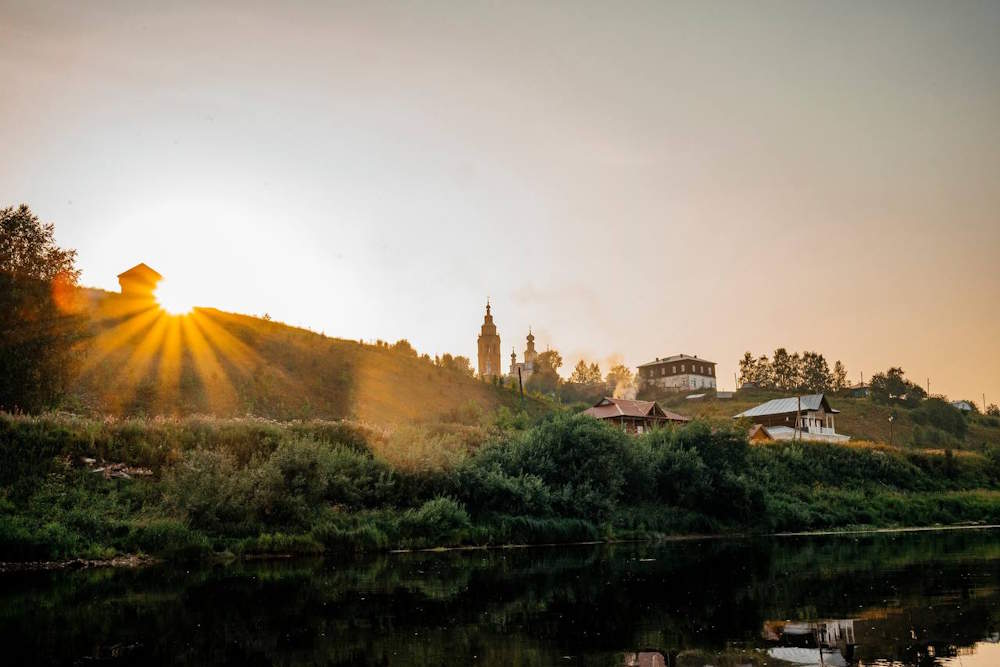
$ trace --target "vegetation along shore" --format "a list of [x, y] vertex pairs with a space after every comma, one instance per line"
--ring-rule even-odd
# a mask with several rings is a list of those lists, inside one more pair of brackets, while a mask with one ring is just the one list
[[1000, 457], [992, 447], [980, 452], [900, 448], [868, 443], [747, 443], [744, 424], [704, 419], [634, 437], [586, 416], [557, 412], [533, 418], [503, 409], [474, 423], [430, 422], [394, 428], [378, 428], [346, 420], [279, 422], [254, 418], [98, 419], [61, 414], [0, 415], [0, 486], [8, 490], [0, 503], [0, 561], [103, 559], [129, 554], [178, 559], [285, 554], [329, 554], [443, 546], [520, 544], [655, 538], [667, 535], [782, 532], [834, 529], [1000, 522]]

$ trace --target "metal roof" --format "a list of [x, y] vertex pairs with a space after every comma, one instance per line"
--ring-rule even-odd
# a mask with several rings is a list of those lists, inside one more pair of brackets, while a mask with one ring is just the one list
[[689, 360], [714, 365], [717, 363], [712, 361], [694, 356], [683, 354], [678, 354], [670, 357], [662, 358], [640, 365], [639, 368], [649, 366], [653, 366], [665, 363]]
[[[826, 400], [824, 394], [818, 394], [804, 395], [800, 397], [790, 397], [775, 399], [749, 409], [738, 414], [733, 418], [750, 417], [755, 417], [793, 413], [800, 409], [804, 411], [814, 411], [824, 407], [829, 413], [839, 413], [839, 410], [832, 409]], [[801, 399], [801, 407], [798, 403]]]

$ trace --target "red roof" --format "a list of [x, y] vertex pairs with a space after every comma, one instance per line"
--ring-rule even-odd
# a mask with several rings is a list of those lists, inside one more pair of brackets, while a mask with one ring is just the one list
[[671, 412], [665, 411], [654, 402], [631, 399], [622, 399], [606, 397], [590, 408], [583, 412], [599, 419], [606, 419], [624, 417], [640, 418], [664, 421], [688, 422], [690, 418]]

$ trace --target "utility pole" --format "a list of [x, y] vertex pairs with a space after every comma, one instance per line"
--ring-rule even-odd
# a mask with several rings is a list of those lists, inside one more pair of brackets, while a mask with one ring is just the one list
[[522, 375], [522, 371], [521, 367], [517, 367], [520, 393], [520, 399], [523, 406], [524, 400], [524, 393]]
[[889, 443], [891, 447], [893, 443], [893, 429], [894, 415], [890, 415], [888, 419], [890, 427], [890, 438]]
[[797, 440], [801, 441], [800, 424], [801, 402], [801, 396], [798, 396], [797, 399], [796, 426], [796, 433], [794, 433], [798, 436]]
[[927, 393], [929, 397], [931, 393], [930, 388], [930, 380], [928, 376], [927, 381]]

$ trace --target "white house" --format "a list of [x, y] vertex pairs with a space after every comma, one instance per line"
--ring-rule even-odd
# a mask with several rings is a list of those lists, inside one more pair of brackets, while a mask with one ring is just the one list
[[848, 435], [838, 434], [835, 430], [835, 415], [841, 412], [831, 407], [824, 394], [813, 394], [803, 396], [774, 399], [735, 415], [734, 419], [746, 418], [757, 424], [765, 426], [769, 435], [776, 440], [789, 440], [796, 439], [835, 442], [844, 442], [850, 439]]

